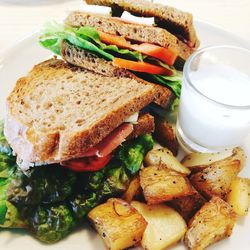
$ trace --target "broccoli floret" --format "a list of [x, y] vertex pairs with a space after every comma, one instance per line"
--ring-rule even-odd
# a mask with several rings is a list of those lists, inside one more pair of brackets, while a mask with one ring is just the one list
[[41, 241], [47, 243], [54, 243], [60, 240], [70, 233], [75, 224], [75, 221], [73, 217], [72, 213], [68, 207], [63, 204], [58, 205], [42, 205], [38, 206], [36, 210], [32, 213], [28, 219], [28, 221], [30, 228], [34, 234], [35, 237]]

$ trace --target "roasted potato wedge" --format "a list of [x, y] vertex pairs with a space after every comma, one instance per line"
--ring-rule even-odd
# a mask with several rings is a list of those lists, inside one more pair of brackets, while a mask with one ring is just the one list
[[232, 183], [230, 188], [230, 192], [229, 192], [227, 197], [227, 201], [231, 206], [234, 211], [240, 216], [244, 216], [247, 215], [249, 207], [250, 201], [250, 179], [237, 177]]
[[225, 199], [227, 194], [230, 190], [231, 182], [236, 178], [242, 167], [242, 156], [239, 160], [239, 155], [233, 155], [227, 158], [213, 163], [201, 171], [195, 173], [191, 175], [190, 180], [193, 186], [203, 195], [207, 198], [211, 198], [213, 196], [218, 196], [223, 199]]
[[170, 123], [168, 121], [157, 118], [155, 120], [155, 130], [153, 135], [157, 142], [158, 142], [165, 147], [166, 147], [176, 156], [178, 152], [178, 143], [176, 135], [174, 126]]
[[130, 247], [141, 241], [144, 232], [146, 228], [147, 224], [146, 220], [139, 214], [135, 208], [131, 206], [126, 202], [120, 199], [111, 198], [107, 202], [96, 207], [89, 212], [88, 217], [92, 222], [98, 232], [103, 239], [109, 249], [114, 250], [119, 250]]
[[182, 165], [173, 155], [171, 151], [166, 148], [162, 148], [160, 149], [154, 149], [148, 152], [144, 160], [146, 166], [153, 165], [162, 165], [168, 168], [178, 172], [184, 175], [188, 175], [190, 174], [190, 170]]
[[236, 214], [232, 209], [230, 205], [218, 197], [213, 197], [210, 201], [206, 203], [202, 207], [189, 222], [188, 229], [185, 235], [184, 240], [185, 245], [190, 249], [195, 250], [202, 250], [208, 246], [222, 239], [231, 235], [235, 222], [236, 218]]
[[129, 185], [127, 190], [124, 193], [122, 197], [122, 199], [128, 202], [129, 204], [133, 199], [133, 198], [143, 192], [142, 191], [140, 184], [140, 180], [139, 176], [135, 176], [137, 177], [133, 178]]
[[241, 169], [244, 165], [245, 161], [245, 156], [244, 152], [241, 148], [237, 147], [231, 150], [225, 150], [221, 152], [215, 153], [192, 153], [188, 155], [181, 161], [184, 166], [189, 168], [192, 172], [197, 172], [202, 170], [208, 167], [212, 164], [216, 164], [221, 165], [223, 161], [227, 161], [225, 162], [237, 160], [240, 161]]
[[144, 249], [151, 250], [161, 250], [167, 248], [167, 247], [176, 243], [182, 238], [185, 233], [187, 229], [186, 223], [180, 215], [173, 209], [164, 204], [156, 205], [147, 205], [143, 203], [135, 201], [131, 201], [131, 205], [137, 209], [140, 214], [145, 218], [148, 223], [145, 231], [143, 235], [142, 241], [141, 243]]
[[183, 197], [173, 199], [173, 200], [169, 202], [169, 205], [178, 211], [183, 218], [184, 218], [186, 222], [190, 222], [189, 221], [200, 208], [207, 202], [205, 198], [198, 192], [194, 189], [194, 193], [191, 195]]
[[178, 173], [163, 166], [158, 166], [150, 166], [143, 168], [140, 172], [140, 184], [143, 190], [144, 196], [148, 204], [156, 204], [174, 199], [174, 198], [181, 197], [193, 194], [193, 189], [189, 181], [186, 177], [181, 175]]

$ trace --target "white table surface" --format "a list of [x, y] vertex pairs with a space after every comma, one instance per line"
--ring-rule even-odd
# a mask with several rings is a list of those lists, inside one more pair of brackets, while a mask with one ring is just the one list
[[[84, 4], [82, 0], [0, 0], [0, 50], [5, 49], [24, 37], [37, 30], [48, 20], [62, 20], [70, 10], [77, 9]], [[250, 0], [165, 0], [155, 2], [162, 2], [190, 12], [192, 13], [195, 19], [199, 19], [219, 26], [245, 39], [250, 41]]]

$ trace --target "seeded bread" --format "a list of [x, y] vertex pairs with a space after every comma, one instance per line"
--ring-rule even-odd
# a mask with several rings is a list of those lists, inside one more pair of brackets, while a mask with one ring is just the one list
[[[71, 64], [93, 71], [93, 72], [101, 74], [105, 76], [115, 77], [119, 77], [138, 78], [134, 74], [129, 71], [112, 65], [112, 62], [108, 61], [88, 52], [70, 44], [63, 40], [61, 47], [61, 54], [64, 60], [65, 60]], [[167, 88], [157, 84], [153, 84], [155, 89], [158, 94], [155, 97], [154, 102], [166, 109], [172, 102], [174, 98], [174, 94]]]
[[199, 41], [196, 35], [196, 33], [193, 25], [193, 21], [192, 14], [188, 13], [189, 12], [184, 12], [175, 8], [160, 4], [153, 3], [148, 1], [138, 0], [86, 0], [86, 3], [96, 5], [107, 6], [111, 7], [115, 10], [119, 10], [120, 15], [124, 10], [132, 13], [138, 16], [149, 17], [155, 17], [155, 23], [160, 27], [167, 29], [170, 33], [174, 34], [178, 37], [182, 38], [188, 42], [190, 46], [197, 48], [199, 45]]
[[147, 105], [152, 102], [157, 94], [153, 85], [146, 83], [142, 80], [123, 77], [106, 77], [77, 67], [73, 67], [61, 60], [55, 59], [51, 59], [35, 66], [26, 77], [20, 78], [17, 82], [15, 87], [7, 99], [7, 114], [4, 131], [7, 139], [17, 156], [25, 162], [38, 163], [51, 163], [65, 160], [81, 156], [84, 152], [95, 145], [99, 142], [118, 126], [127, 118]]
[[168, 48], [175, 52], [179, 57], [185, 60], [190, 56], [193, 51], [193, 49], [173, 35], [166, 30], [158, 27], [154, 27], [145, 25], [126, 22], [120, 19], [97, 14], [89, 14], [85, 12], [79, 11], [74, 11], [69, 14], [65, 21], [65, 24], [74, 27], [88, 26], [95, 27], [97, 31], [100, 31], [115, 35], [119, 35], [124, 37], [127, 39], [134, 40], [140, 42], [145, 42], [159, 45], [163, 47]]

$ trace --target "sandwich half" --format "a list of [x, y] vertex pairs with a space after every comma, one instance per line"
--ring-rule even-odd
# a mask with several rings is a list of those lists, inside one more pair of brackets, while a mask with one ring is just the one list
[[113, 151], [128, 138], [134, 138], [142, 134], [151, 133], [154, 129], [154, 118], [142, 111], [145, 107], [159, 98], [158, 90], [154, 85], [135, 77], [117, 76], [107, 77], [78, 67], [72, 66], [61, 60], [51, 59], [35, 66], [26, 77], [20, 78], [7, 100], [7, 114], [5, 124], [5, 136], [19, 160], [19, 164], [24, 168], [34, 165], [60, 163], [64, 165], [72, 159], [87, 158], [98, 160], [102, 158], [104, 166], [111, 158]]
[[[136, 76], [150, 82], [158, 84], [160, 92], [170, 97], [171, 92], [177, 99], [180, 95], [181, 83], [181, 73], [175, 70], [182, 68], [184, 62], [199, 45], [193, 25], [191, 14], [168, 7], [143, 1], [120, 1], [87, 1], [87, 3], [104, 5], [112, 7], [112, 12], [116, 17], [79, 11], [75, 11], [69, 14], [63, 25], [52, 23], [47, 25], [42, 32], [40, 39], [40, 43], [45, 47], [51, 50], [56, 54], [61, 55], [65, 60], [71, 64], [82, 67], [107, 76], [113, 76], [117, 74], [127, 74], [127, 71]], [[117, 10], [121, 15], [124, 10], [140, 16], [153, 17], [155, 21], [153, 25], [146, 25], [128, 21], [118, 17]], [[170, 102], [168, 97], [159, 105], [166, 107]]]

